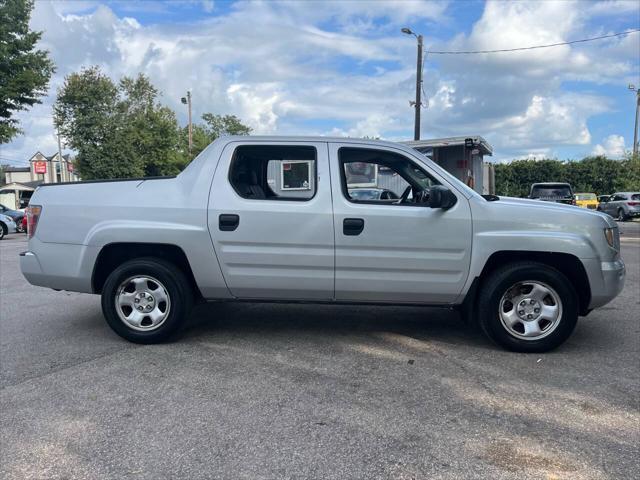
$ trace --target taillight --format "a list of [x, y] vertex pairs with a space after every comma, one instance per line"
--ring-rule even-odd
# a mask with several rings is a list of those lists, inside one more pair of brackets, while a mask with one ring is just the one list
[[32, 238], [34, 236], [38, 222], [42, 209], [42, 207], [37, 205], [29, 205], [26, 210], [27, 218], [27, 228], [28, 238]]
[[631, 206], [636, 206], [640, 205], [640, 202], [628, 202], [628, 205]]

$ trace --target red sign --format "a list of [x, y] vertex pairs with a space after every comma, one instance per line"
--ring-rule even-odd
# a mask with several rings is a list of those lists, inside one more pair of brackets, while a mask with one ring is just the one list
[[67, 161], [67, 168], [68, 172], [73, 172], [74, 170], [74, 165], [72, 163], [68, 163]]
[[34, 162], [34, 172], [37, 174], [46, 174], [47, 170], [47, 162], [43, 161], [38, 161]]

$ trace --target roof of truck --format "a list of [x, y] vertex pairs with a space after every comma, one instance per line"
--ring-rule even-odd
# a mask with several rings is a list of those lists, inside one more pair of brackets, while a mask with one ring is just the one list
[[394, 142], [377, 139], [350, 137], [326, 136], [312, 136], [280, 135], [229, 135], [219, 137], [219, 139], [238, 141], [250, 140], [269, 141], [309, 141], [324, 142], [361, 143], [362, 141], [369, 142], [374, 142], [396, 144], [400, 142]]

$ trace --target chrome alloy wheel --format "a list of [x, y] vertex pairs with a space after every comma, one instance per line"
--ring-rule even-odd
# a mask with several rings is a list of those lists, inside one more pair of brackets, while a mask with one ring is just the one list
[[170, 310], [170, 298], [164, 285], [153, 277], [141, 275], [128, 278], [119, 285], [115, 299], [115, 305], [118, 316], [128, 327], [140, 331], [151, 331], [159, 327], [168, 317]]
[[503, 295], [499, 305], [499, 314], [502, 325], [512, 335], [520, 339], [532, 341], [541, 339], [551, 334], [558, 326], [562, 317], [562, 303], [557, 292], [547, 285], [538, 281], [523, 281], [515, 284]]

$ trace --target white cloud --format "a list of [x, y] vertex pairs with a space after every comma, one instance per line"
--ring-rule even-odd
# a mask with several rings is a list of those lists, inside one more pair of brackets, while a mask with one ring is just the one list
[[596, 155], [603, 155], [612, 158], [620, 158], [624, 155], [625, 151], [625, 141], [624, 137], [620, 135], [612, 134], [605, 138], [602, 144], [598, 144], [594, 147], [593, 154]]
[[[59, 70], [51, 81], [51, 93], [42, 105], [20, 115], [26, 135], [3, 147], [3, 155], [23, 158], [51, 144], [45, 138], [52, 137], [51, 106], [65, 75], [95, 63], [113, 78], [145, 72], [164, 95], [161, 100], [176, 111], [183, 123], [187, 112], [179, 100], [189, 88], [193, 93], [195, 118], [206, 112], [238, 115], [258, 133], [367, 135], [395, 139], [412, 137], [413, 110], [409, 105], [415, 87], [415, 39], [399, 34], [399, 26], [411, 26], [428, 34], [430, 24], [450, 24], [446, 2], [414, 1], [347, 1], [322, 3], [322, 9], [305, 2], [240, 2], [192, 23], [147, 25], [135, 20], [137, 9], [166, 10], [170, 4], [147, 2], [140, 4], [118, 3], [127, 16], [118, 16], [108, 6], [88, 2], [37, 2], [32, 21], [33, 27], [45, 31], [41, 45], [50, 50]], [[423, 137], [481, 134], [493, 144], [498, 157], [552, 154], [557, 147], [590, 145], [589, 118], [614, 108], [604, 96], [588, 92], [568, 93], [562, 86], [567, 81], [625, 85], [637, 76], [638, 38], [631, 35], [602, 42], [516, 53], [489, 55], [427, 57], [424, 86], [429, 106], [423, 110]], [[468, 35], [459, 35], [445, 43], [426, 36], [427, 47], [446, 50], [499, 48], [565, 41], [594, 34], [587, 28], [614, 4], [564, 2], [489, 2]], [[620, 7], [631, 12], [628, 2]], [[35, 114], [45, 119], [36, 122]]]
[[214, 9], [214, 1], [212, 0], [202, 0], [202, 2], [201, 2], [203, 10], [207, 13], [212, 13]]

